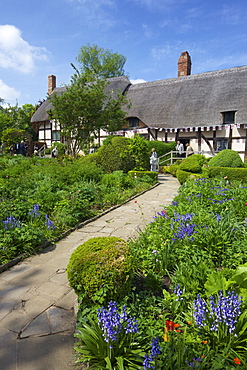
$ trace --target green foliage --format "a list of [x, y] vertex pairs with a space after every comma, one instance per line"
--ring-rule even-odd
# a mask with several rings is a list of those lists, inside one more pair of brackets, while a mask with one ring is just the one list
[[[96, 153], [76, 159], [65, 157], [54, 160], [49, 158], [41, 158], [37, 157], [25, 158], [21, 156], [0, 157], [0, 238], [1, 242], [0, 253], [0, 264], [5, 263], [23, 253], [32, 253], [35, 247], [47, 240], [52, 240], [65, 231], [101, 212], [109, 207], [123, 202], [138, 193], [149, 188], [152, 182], [141, 179], [134, 179], [120, 171], [105, 177], [102, 169], [92, 159]], [[5, 231], [4, 222], [11, 216], [21, 223], [21, 227], [14, 227]], [[34, 204], [39, 206], [39, 217], [30, 217], [29, 212], [33, 213]], [[48, 228], [46, 224], [46, 214], [55, 227]]]
[[11, 146], [9, 145], [19, 142], [21, 142], [21, 140], [25, 139], [26, 134], [24, 130], [22, 130], [14, 128], [8, 128], [4, 130], [3, 129], [1, 139], [7, 146]]
[[205, 156], [198, 154], [193, 154], [193, 155], [186, 157], [188, 158], [183, 159], [180, 165], [179, 164], [179, 169], [185, 171], [195, 173], [201, 173], [201, 169], [206, 160]]
[[126, 57], [118, 53], [114, 53], [110, 50], [101, 48], [96, 45], [85, 44], [87, 45], [80, 48], [79, 53], [77, 59], [80, 65], [80, 72], [84, 74], [88, 74], [98, 78], [108, 78], [122, 76], [125, 74], [124, 68], [123, 68], [126, 61]]
[[173, 164], [169, 166], [163, 166], [162, 168], [164, 173], [169, 173], [173, 175], [175, 177], [176, 177], [176, 173], [179, 168], [179, 165], [177, 164]]
[[188, 172], [189, 171], [184, 171], [180, 169], [180, 166], [179, 166], [176, 172], [176, 176], [180, 184], [184, 184], [187, 180], [192, 179], [201, 178], [202, 176], [201, 174]]
[[134, 160], [130, 154], [126, 154], [130, 140], [130, 139], [122, 137], [113, 137], [110, 143], [99, 148], [97, 152], [96, 162], [103, 168], [105, 172], [111, 172], [121, 170], [126, 173], [130, 170], [134, 168], [135, 164]]
[[129, 176], [133, 177], [134, 178], [142, 178], [140, 179], [146, 178], [148, 181], [148, 178], [154, 183], [158, 181], [158, 173], [153, 171], [146, 171], [130, 170], [132, 171], [128, 171]]
[[247, 183], [247, 168], [241, 168], [221, 167], [208, 167], [208, 171], [209, 177], [214, 178], [221, 178], [227, 177], [228, 179], [228, 181], [232, 181], [239, 180], [243, 182], [243, 183]]
[[137, 170], [141, 170], [148, 169], [149, 167], [149, 163], [148, 142], [147, 140], [143, 138], [139, 135], [135, 135], [134, 137], [129, 140], [128, 148], [127, 149], [127, 153], [131, 155], [135, 162], [135, 169]]
[[50, 113], [51, 118], [60, 123], [61, 135], [65, 137], [68, 147], [68, 151], [72, 156], [76, 156], [83, 145], [88, 144], [91, 136], [97, 137], [99, 130], [102, 129], [106, 131], [115, 131], [122, 126], [122, 121], [126, 113], [122, 110], [122, 106], [127, 103], [125, 96], [116, 92], [115, 97], [107, 90], [108, 81], [95, 78], [92, 83], [91, 76], [85, 74], [75, 78], [61, 95], [54, 93], [49, 97], [53, 107]]
[[176, 142], [173, 142], [167, 143], [157, 140], [153, 140], [151, 141], [147, 141], [148, 148], [148, 152], [151, 153], [152, 148], [155, 148], [156, 152], [157, 152], [158, 156], [159, 157], [173, 150], [175, 150]]
[[226, 167], [239, 168], [243, 167], [243, 163], [240, 156], [236, 151], [229, 149], [225, 149], [221, 151], [209, 160], [208, 165], [212, 167]]
[[132, 273], [131, 258], [129, 252], [128, 244], [120, 238], [114, 237], [97, 237], [90, 239], [78, 247], [72, 254], [67, 269], [68, 279], [71, 286], [83, 299], [95, 302], [104, 303], [124, 297], [128, 292], [130, 288], [130, 278]]
[[7, 129], [14, 129], [21, 130], [25, 131], [25, 137], [28, 138], [33, 138], [33, 140], [36, 140], [35, 133], [33, 130], [32, 126], [30, 124], [31, 117], [35, 111], [35, 107], [30, 104], [26, 104], [21, 107], [17, 105], [12, 107], [13, 106], [9, 106], [5, 108], [0, 109], [0, 137], [2, 136], [2, 132]]
[[57, 142], [55, 142], [53, 143], [51, 148], [49, 148], [50, 153], [51, 152], [53, 148], [57, 147], [58, 153], [58, 157], [60, 157], [64, 155], [66, 151], [67, 147], [67, 145], [63, 143]]

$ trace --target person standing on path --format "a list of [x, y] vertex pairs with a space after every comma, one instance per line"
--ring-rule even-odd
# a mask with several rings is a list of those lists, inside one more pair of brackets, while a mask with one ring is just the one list
[[184, 147], [184, 145], [179, 141], [177, 141], [177, 144], [175, 148], [177, 152], [177, 157], [183, 157]]
[[152, 153], [150, 159], [150, 164], [151, 166], [150, 171], [154, 171], [155, 172], [157, 171], [156, 167], [158, 164], [158, 156], [156, 151], [154, 147], [152, 150]]

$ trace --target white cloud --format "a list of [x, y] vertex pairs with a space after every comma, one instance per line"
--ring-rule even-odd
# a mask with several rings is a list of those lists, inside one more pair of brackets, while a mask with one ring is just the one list
[[148, 82], [143, 79], [130, 79], [130, 81], [132, 84], [136, 84]]
[[41, 47], [37, 47], [29, 45], [27, 41], [23, 40], [21, 36], [21, 31], [13, 25], [0, 25], [0, 67], [7, 69], [13, 69], [20, 72], [25, 73], [30, 73], [34, 71], [35, 65], [35, 61], [40, 60], [46, 61], [47, 59], [48, 53], [46, 49]]
[[11, 87], [7, 86], [1, 79], [0, 82], [0, 98], [4, 100], [3, 106], [7, 104], [8, 103], [15, 105], [17, 99], [20, 95], [20, 92]]

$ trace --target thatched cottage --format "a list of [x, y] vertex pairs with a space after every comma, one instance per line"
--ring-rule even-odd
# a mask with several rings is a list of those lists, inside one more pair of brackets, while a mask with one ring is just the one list
[[[180, 140], [184, 144], [189, 142], [195, 151], [202, 151], [214, 153], [227, 148], [238, 151], [243, 160], [247, 155], [247, 66], [238, 67], [222, 70], [191, 75], [191, 59], [188, 52], [183, 52], [178, 61], [178, 77], [174, 78], [143, 83], [133, 84], [125, 77], [111, 78], [109, 88], [120, 90], [131, 101], [131, 106], [126, 112], [126, 122], [123, 126], [122, 130], [117, 132], [118, 135], [131, 136], [138, 133], [150, 140], [161, 140], [167, 142]], [[31, 121], [39, 130], [39, 141], [45, 141], [49, 147], [53, 142], [60, 140], [59, 128], [49, 118], [47, 111], [52, 107], [50, 101], [46, 100], [34, 114]], [[50, 94], [54, 91], [61, 94], [65, 88], [56, 88], [56, 76], [48, 76], [48, 93]], [[101, 135], [106, 136], [106, 132]]]

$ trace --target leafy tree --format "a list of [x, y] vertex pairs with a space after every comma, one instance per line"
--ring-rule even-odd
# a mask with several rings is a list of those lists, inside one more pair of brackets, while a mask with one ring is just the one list
[[32, 127], [30, 124], [31, 117], [34, 112], [35, 108], [32, 104], [26, 104], [21, 107], [17, 106], [19, 105], [13, 106], [9, 106], [0, 110], [0, 137], [2, 134], [3, 130], [10, 128], [14, 128], [20, 130], [24, 130], [27, 134], [27, 136], [33, 136], [35, 135], [33, 131]]
[[127, 103], [126, 97], [119, 93], [113, 99], [111, 92], [107, 92], [107, 85], [110, 83], [104, 79], [95, 78], [93, 82], [91, 80], [91, 75], [83, 74], [75, 79], [72, 77], [71, 84], [62, 95], [52, 94], [49, 98], [52, 102], [53, 108], [50, 113], [50, 117], [60, 124], [61, 135], [65, 137], [68, 147], [68, 151], [72, 156], [76, 156], [83, 145], [87, 145], [90, 141], [92, 134], [96, 138], [99, 134], [100, 129], [108, 131], [115, 131], [122, 127], [125, 112], [120, 108]]
[[108, 78], [121, 76], [125, 75], [124, 66], [126, 62], [126, 58], [122, 55], [115, 52], [115, 53], [110, 50], [101, 48], [96, 45], [87, 44], [85, 47], [81, 47], [78, 55], [77, 60], [80, 65], [79, 69], [81, 70], [76, 73], [90, 75], [94, 78]]
[[30, 139], [30, 137], [27, 138], [26, 132], [23, 130], [18, 129], [14, 128], [8, 128], [2, 131], [2, 140], [6, 145], [8, 147], [12, 144], [19, 142], [24, 139]]

